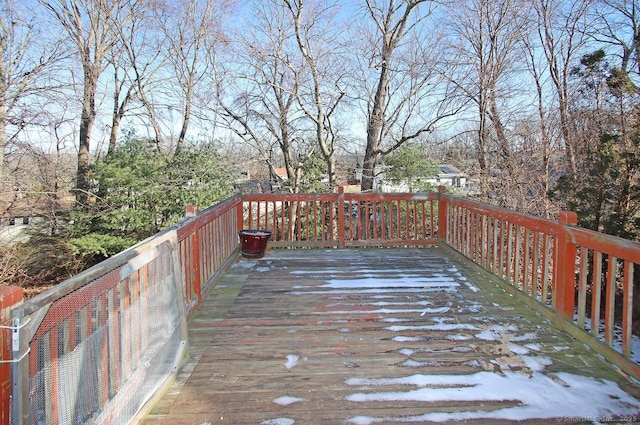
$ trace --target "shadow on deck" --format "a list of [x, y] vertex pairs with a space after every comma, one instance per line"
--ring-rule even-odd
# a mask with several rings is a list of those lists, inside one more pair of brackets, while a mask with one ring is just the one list
[[450, 421], [491, 424], [524, 421], [530, 424], [640, 421], [640, 388], [580, 343], [558, 330], [550, 322], [498, 288], [489, 279], [440, 248], [410, 249], [272, 250], [261, 260], [241, 260], [234, 264], [208, 296], [189, 324], [190, 359], [172, 386], [144, 420], [145, 425], [172, 424], [319, 424], [424, 423]]

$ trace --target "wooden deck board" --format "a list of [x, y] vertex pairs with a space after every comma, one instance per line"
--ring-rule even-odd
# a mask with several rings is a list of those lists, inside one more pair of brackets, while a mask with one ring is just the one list
[[[589, 423], [605, 418], [592, 416], [592, 406], [562, 408], [550, 419], [526, 409], [527, 399], [499, 388], [500, 384], [548, 382], [548, 392], [555, 387], [565, 396], [581, 389], [566, 381], [574, 376], [586, 376], [598, 383], [610, 381], [639, 400], [640, 389], [577, 342], [559, 331], [552, 324], [487, 281], [486, 277], [470, 273], [457, 258], [448, 258], [438, 248], [408, 249], [273, 250], [261, 260], [239, 260], [210, 293], [189, 325], [190, 360], [174, 384], [145, 419], [143, 424], [248, 424], [435, 423], [447, 418], [479, 424], [512, 423], [517, 417], [530, 424], [557, 423]], [[469, 392], [483, 381], [499, 382], [497, 387], [487, 387], [492, 394]], [[421, 384], [398, 381], [413, 375], [438, 382]], [[626, 405], [622, 418], [628, 419], [632, 406]], [[544, 390], [538, 396], [554, 398]], [[462, 382], [446, 383], [449, 377]], [[440, 394], [451, 392], [451, 399]]]

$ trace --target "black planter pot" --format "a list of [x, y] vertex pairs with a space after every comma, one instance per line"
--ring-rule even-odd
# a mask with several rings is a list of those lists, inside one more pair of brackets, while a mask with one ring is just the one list
[[261, 258], [264, 256], [267, 244], [272, 235], [272, 231], [247, 229], [248, 230], [240, 230], [238, 233], [240, 240], [242, 252], [242, 256], [246, 258]]

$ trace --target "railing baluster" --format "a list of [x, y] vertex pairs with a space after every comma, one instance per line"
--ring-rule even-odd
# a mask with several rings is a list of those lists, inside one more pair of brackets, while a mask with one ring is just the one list
[[58, 330], [56, 326], [49, 331], [48, 346], [46, 351], [48, 354], [49, 371], [48, 372], [51, 383], [50, 384], [49, 391], [44, 395], [46, 398], [46, 411], [48, 414], [47, 424], [55, 425], [59, 423], [59, 406], [58, 404], [60, 388], [59, 382], [58, 347]]
[[593, 336], [598, 337], [599, 333], [600, 312], [601, 304], [602, 267], [602, 253], [598, 251], [594, 253], [593, 275], [594, 275], [592, 286], [592, 303], [591, 307], [592, 311], [591, 318], [591, 332]]
[[[278, 205], [275, 200], [272, 203], [273, 215], [272, 217], [270, 230], [272, 230], [272, 237], [277, 239], [277, 235], [278, 209]], [[267, 230], [270, 227], [266, 227]]]
[[553, 261], [553, 255], [550, 255], [551, 249], [553, 243], [550, 236], [545, 234], [543, 239], [543, 264], [542, 283], [541, 281], [542, 289], [542, 302], [547, 306], [549, 302], [549, 287], [551, 280], [551, 261]]
[[532, 266], [531, 280], [530, 284], [531, 284], [532, 291], [531, 295], [535, 297], [539, 296], [539, 283], [538, 285], [540, 275], [539, 271], [540, 263], [540, 247], [539, 232], [533, 232], [533, 239]]
[[522, 226], [521, 230], [521, 234], [520, 261], [518, 267], [520, 278], [520, 286], [525, 294], [528, 294], [529, 289], [528, 284], [529, 277], [528, 272], [529, 262], [530, 234], [529, 230], [526, 226]]
[[376, 238], [380, 240], [381, 242], [392, 238], [393, 237], [390, 232], [389, 222], [392, 220], [391, 214], [391, 210], [387, 201], [381, 199], [378, 204], [379, 204], [378, 223], [377, 228], [378, 234]]
[[578, 296], [577, 325], [584, 330], [586, 318], [586, 302], [587, 296], [588, 274], [588, 250], [584, 247], [580, 247], [580, 262], [579, 271], [580, 269]]
[[612, 345], [613, 341], [615, 310], [615, 302], [616, 286], [618, 265], [616, 257], [609, 255], [607, 259], [608, 261], [606, 284], [605, 316], [605, 341], [608, 345]]
[[630, 261], [624, 261], [623, 291], [622, 334], [622, 354], [628, 357], [631, 356], [632, 341], [633, 311], [633, 306], [634, 264]]
[[521, 270], [520, 266], [522, 258], [522, 244], [523, 240], [521, 237], [522, 229], [520, 225], [515, 225], [515, 230], [514, 234], [515, 238], [515, 244], [513, 270], [513, 274], [511, 277], [512, 280], [517, 287], [522, 290], [522, 286], [520, 278]]

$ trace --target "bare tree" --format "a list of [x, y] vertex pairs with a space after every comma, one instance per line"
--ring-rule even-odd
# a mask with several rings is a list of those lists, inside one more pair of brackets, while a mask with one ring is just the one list
[[318, 146], [326, 164], [329, 184], [334, 184], [336, 180], [336, 169], [335, 146], [337, 139], [336, 128], [334, 124], [337, 109], [344, 98], [345, 92], [342, 81], [345, 77], [344, 61], [338, 35], [339, 24], [335, 23], [332, 15], [335, 11], [335, 5], [328, 5], [323, 2], [318, 2], [309, 8], [304, 0], [285, 0], [284, 3], [291, 13], [297, 42], [300, 52], [306, 65], [309, 76], [308, 81], [299, 81], [304, 78], [304, 74], [296, 74], [299, 79], [296, 94], [298, 102], [307, 117], [312, 121]]
[[533, 176], [535, 180], [541, 180], [541, 187], [538, 192], [542, 194], [541, 199], [536, 197], [538, 203], [536, 211], [529, 210], [528, 212], [544, 216], [548, 218], [552, 216], [552, 208], [548, 194], [551, 187], [552, 161], [552, 153], [557, 147], [550, 117], [549, 106], [545, 100], [545, 64], [539, 60], [535, 44], [527, 37], [523, 37], [523, 52], [527, 62], [527, 68], [531, 76], [535, 90], [535, 101], [538, 131], [533, 131], [533, 125], [530, 129], [530, 136], [535, 137], [536, 132], [538, 136], [537, 150], [540, 157], [540, 163], [539, 172]]
[[640, 84], [636, 81], [640, 74], [640, 2], [636, 0], [599, 0], [592, 9], [596, 23], [594, 31], [591, 35], [594, 39], [603, 44], [608, 51], [612, 46], [615, 56], [620, 60], [614, 65], [623, 72], [634, 76], [628, 80], [636, 94], [640, 94]]
[[[235, 60], [227, 61], [227, 69], [221, 62], [217, 64], [218, 102], [225, 125], [246, 143], [254, 147], [259, 152], [259, 159], [268, 165], [273, 179], [279, 180], [293, 192], [299, 192], [302, 173], [302, 164], [315, 150], [316, 144], [305, 140], [301, 122], [304, 115], [297, 102], [300, 80], [299, 76], [305, 68], [305, 61], [300, 59], [290, 12], [287, 8], [275, 1], [267, 1], [258, 9], [251, 25], [245, 28], [236, 49], [231, 53]], [[277, 172], [280, 157], [286, 171], [286, 182]]]
[[28, 101], [32, 96], [53, 88], [44, 77], [45, 71], [61, 57], [56, 40], [52, 38], [46, 49], [38, 43], [38, 27], [35, 23], [35, 17], [30, 18], [26, 17], [26, 11], [20, 9], [10, 0], [0, 1], [0, 179], [3, 178], [3, 167], [5, 156], [5, 151], [10, 143], [18, 138], [20, 133], [31, 124], [38, 115], [38, 111], [30, 108], [37, 103]]
[[168, 53], [163, 47], [164, 38], [156, 30], [156, 22], [152, 20], [153, 12], [148, 3], [139, 2], [136, 9], [132, 9], [131, 18], [128, 23], [117, 28], [119, 37], [117, 46], [108, 54], [108, 61], [113, 69], [113, 108], [108, 148], [108, 156], [115, 151], [121, 123], [123, 119], [133, 106], [134, 101], [140, 102], [147, 112], [143, 122], [148, 121], [154, 132], [154, 138], [159, 150], [162, 139], [162, 132], [153, 106], [149, 100], [147, 94], [151, 85], [155, 82], [154, 78], [167, 60]]
[[[451, 12], [453, 35], [451, 42], [451, 55], [458, 59], [459, 67], [456, 78], [456, 83], [465, 93], [477, 109], [478, 124], [477, 131], [477, 159], [480, 172], [481, 193], [486, 195], [497, 188], [489, 188], [490, 169], [495, 168], [503, 172], [498, 182], [511, 184], [503, 191], [510, 198], [523, 191], [518, 187], [513, 187], [513, 183], [519, 185], [516, 161], [508, 128], [503, 118], [504, 115], [516, 115], [513, 109], [505, 111], [501, 108], [516, 108], [520, 105], [507, 104], [517, 90], [509, 80], [518, 66], [521, 55], [520, 44], [521, 37], [526, 34], [527, 8], [523, 2], [512, 0], [498, 2], [491, 0], [465, 0], [452, 4]], [[497, 159], [492, 155], [493, 150], [498, 152]]]
[[107, 60], [113, 65], [113, 106], [110, 132], [108, 145], [107, 156], [113, 155], [116, 149], [117, 139], [119, 133], [121, 121], [124, 117], [131, 102], [135, 96], [135, 84], [129, 80], [126, 72], [128, 67], [125, 63], [121, 61], [122, 58], [119, 52], [113, 52], [113, 55]]
[[365, 191], [373, 189], [376, 165], [381, 157], [392, 152], [403, 144], [433, 130], [434, 125], [446, 117], [452, 116], [457, 109], [447, 107], [454, 99], [446, 86], [442, 92], [442, 71], [435, 70], [438, 32], [435, 27], [426, 28], [427, 20], [433, 13], [437, 3], [426, 0], [398, 1], [366, 0], [366, 14], [372, 26], [371, 31], [364, 31], [368, 44], [362, 50], [366, 56], [368, 71], [373, 73], [375, 82], [367, 101], [367, 140], [363, 163], [361, 189]]
[[76, 193], [76, 200], [83, 205], [87, 203], [90, 185], [89, 168], [91, 157], [91, 136], [97, 113], [96, 108], [96, 99], [99, 79], [107, 65], [106, 60], [108, 54], [118, 45], [119, 37], [118, 29], [128, 24], [137, 8], [142, 0], [115, 0], [111, 1], [103, 0], [38, 0], [49, 11], [68, 36], [69, 40], [76, 49], [77, 56], [81, 63], [83, 74], [83, 84], [82, 107], [79, 130]]
[[224, 41], [221, 25], [226, 12], [226, 3], [222, 0], [179, 0], [170, 7], [158, 10], [157, 21], [165, 36], [168, 46], [168, 53], [167, 61], [171, 68], [172, 78], [175, 83], [173, 89], [179, 92], [181, 117], [182, 121], [180, 132], [175, 145], [174, 155], [179, 154], [185, 141], [190, 122], [195, 112], [195, 102], [202, 83], [210, 73], [209, 67], [211, 62], [207, 60], [207, 55], [214, 54], [218, 44]]
[[568, 174], [573, 179], [577, 174], [576, 158], [579, 142], [575, 137], [576, 131], [570, 113], [571, 100], [570, 73], [586, 41], [587, 27], [586, 17], [592, 0], [579, 0], [567, 3], [561, 0], [532, 0], [533, 9], [537, 18], [536, 27], [541, 49], [544, 53], [548, 72], [553, 84], [557, 98], [557, 106]]

